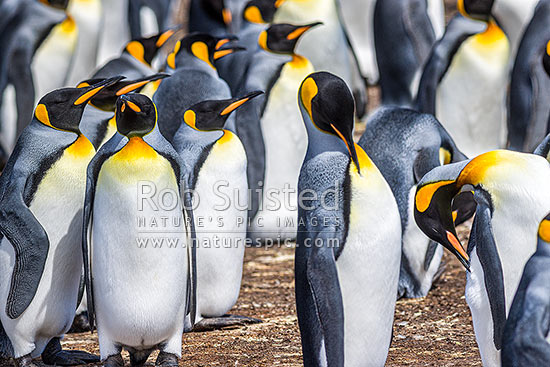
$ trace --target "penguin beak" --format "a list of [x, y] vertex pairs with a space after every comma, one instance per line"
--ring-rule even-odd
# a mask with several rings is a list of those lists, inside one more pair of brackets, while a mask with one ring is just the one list
[[94, 84], [87, 87], [79, 88], [83, 91], [79, 96], [74, 103], [75, 106], [84, 105], [98, 93], [104, 88], [112, 85], [125, 78], [122, 76], [115, 76], [117, 77], [110, 78]]
[[348, 151], [352, 160], [356, 166], [359, 174], [361, 174], [360, 170], [360, 166], [357, 155], [356, 150], [355, 144], [351, 135], [352, 134], [345, 134], [338, 129], [337, 129], [335, 125], [331, 123], [330, 125], [339, 137], [343, 140], [346, 145]]
[[141, 112], [141, 108], [129, 99], [129, 97], [125, 95], [123, 95], [119, 98], [121, 102], [122, 102], [120, 106], [120, 111], [123, 112], [125, 111], [127, 107], [131, 109], [133, 111], [137, 113]]
[[121, 88], [116, 92], [116, 96], [120, 96], [129, 93], [138, 89], [144, 86], [150, 82], [163, 79], [169, 77], [170, 75], [169, 74], [159, 73], [160, 74], [155, 74], [135, 81], [130, 84], [126, 85]]
[[246, 48], [236, 45], [232, 45], [226, 43], [219, 48], [215, 51], [213, 56], [214, 60], [218, 60], [219, 59], [235, 52], [242, 51], [246, 50]]
[[182, 29], [182, 27], [177, 27], [179, 28], [171, 29], [170, 29], [161, 34], [158, 39], [155, 45], [158, 48], [162, 47], [175, 33]]
[[225, 8], [223, 9], [222, 10], [222, 16], [224, 23], [226, 26], [230, 26], [232, 22], [232, 14], [230, 10], [231, 9]]
[[274, 5], [277, 9], [278, 8], [286, 1], [284, 0], [276, 0]]
[[220, 113], [220, 116], [225, 116], [229, 114], [250, 100], [264, 93], [263, 91], [255, 91], [253, 92], [248, 94], [238, 99], [236, 99], [232, 100], [230, 104]]
[[287, 40], [293, 40], [297, 39], [310, 29], [316, 26], [324, 24], [321, 22], [316, 22], [307, 25], [298, 27], [287, 35]]
[[230, 42], [238, 40], [239, 39], [235, 36], [233, 35], [229, 35], [224, 38], [219, 39], [215, 47], [215, 50], [219, 50], [221, 47]]

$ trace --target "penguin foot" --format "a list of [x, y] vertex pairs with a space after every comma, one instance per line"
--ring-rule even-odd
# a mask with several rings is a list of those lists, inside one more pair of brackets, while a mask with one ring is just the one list
[[130, 362], [131, 366], [143, 366], [146, 362], [151, 352], [152, 351], [136, 351], [134, 352], [130, 352]]
[[178, 357], [174, 354], [161, 351], [159, 354], [155, 363], [155, 366], [164, 367], [177, 367], [178, 365]]
[[82, 314], [76, 315], [73, 321], [73, 323], [69, 331], [69, 333], [80, 333], [90, 331], [90, 326], [87, 314], [87, 312], [83, 312]]
[[194, 332], [201, 332], [217, 330], [230, 327], [244, 326], [248, 324], [254, 324], [264, 322], [259, 319], [242, 316], [234, 315], [225, 315], [221, 317], [211, 318], [205, 318], [195, 324], [192, 330]]
[[13, 360], [14, 364], [15, 367], [38, 367], [38, 365], [32, 359], [30, 354], [29, 354], [18, 358], [17, 358]]
[[48, 365], [71, 366], [92, 363], [96, 363], [100, 361], [99, 357], [95, 355], [83, 351], [71, 350], [62, 350], [60, 342], [60, 338], [53, 338], [48, 344], [41, 356], [44, 363]]
[[104, 366], [105, 367], [122, 367], [124, 366], [124, 362], [122, 357], [120, 353], [118, 354], [112, 355], [106, 358], [103, 364]]

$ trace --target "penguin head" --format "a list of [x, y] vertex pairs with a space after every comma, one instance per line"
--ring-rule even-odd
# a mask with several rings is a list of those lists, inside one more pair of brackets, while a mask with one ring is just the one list
[[135, 93], [121, 95], [116, 102], [116, 115], [117, 131], [121, 134], [129, 138], [136, 137], [142, 137], [148, 134], [154, 129], [157, 119], [157, 113], [155, 105], [150, 98], [144, 95]]
[[126, 45], [124, 51], [132, 56], [136, 59], [145, 64], [151, 67], [151, 64], [158, 51], [175, 32], [175, 30], [169, 30], [150, 37], [144, 38], [140, 38], [132, 40]]
[[538, 229], [538, 238], [539, 246], [546, 246], [546, 247], [550, 245], [550, 212], [541, 222]]
[[242, 97], [223, 100], [210, 100], [201, 102], [194, 105], [185, 111], [184, 116], [184, 122], [188, 125], [196, 130], [205, 131], [219, 130], [224, 128], [225, 123], [232, 112], [253, 98], [262, 94], [262, 91], [255, 91]]
[[550, 41], [548, 41], [547, 46], [546, 44], [545, 51], [543, 57], [543, 65], [546, 72], [550, 77]]
[[40, 2], [51, 7], [59, 9], [64, 10], [67, 8], [69, 1], [70, 0], [40, 0]]
[[262, 31], [258, 39], [258, 43], [262, 49], [275, 53], [286, 54], [293, 54], [298, 41], [303, 34], [315, 26], [323, 24], [320, 22], [316, 22], [311, 24], [303, 25], [279, 24], [273, 24], [266, 30]]
[[226, 0], [201, 0], [201, 4], [203, 8], [211, 17], [219, 22], [224, 23], [228, 28], [232, 22], [232, 14], [230, 9], [226, 5]]
[[245, 6], [243, 12], [243, 19], [251, 23], [260, 24], [267, 24], [272, 22], [277, 8], [273, 0], [250, 0]]
[[360, 174], [360, 167], [353, 138], [354, 117], [355, 105], [353, 97], [348, 87], [344, 81], [336, 75], [326, 72], [316, 72], [305, 78], [300, 87], [298, 97], [304, 120], [312, 123], [314, 127], [321, 131], [322, 133], [334, 135], [343, 141], [348, 151]]
[[235, 52], [245, 50], [243, 47], [231, 43], [237, 39], [235, 36], [215, 37], [204, 33], [192, 33], [176, 43], [174, 50], [167, 58], [167, 65], [173, 69], [176, 69], [176, 59], [179, 54], [186, 53], [191, 55], [201, 60], [214, 69], [216, 69], [214, 65], [215, 61]]
[[[115, 105], [119, 96], [132, 92], [138, 92], [149, 82], [163, 79], [170, 76], [169, 74], [158, 73], [142, 78], [134, 80], [121, 80], [103, 89], [92, 98], [89, 103], [95, 107], [104, 111], [112, 112], [115, 111]], [[78, 88], [87, 87], [101, 81], [101, 79], [91, 79], [80, 82], [77, 87]]]
[[463, 16], [478, 20], [485, 21], [489, 21], [491, 17], [491, 13], [494, 1], [495, 0], [457, 0], [457, 7], [459, 11]]
[[59, 130], [80, 133], [79, 124], [85, 108], [88, 102], [103, 89], [119, 81], [123, 77], [113, 77], [115, 78], [104, 79], [95, 84], [86, 87], [78, 88], [64, 88], [55, 90], [47, 94], [41, 98], [35, 110], [34, 117], [40, 122], [45, 125]]

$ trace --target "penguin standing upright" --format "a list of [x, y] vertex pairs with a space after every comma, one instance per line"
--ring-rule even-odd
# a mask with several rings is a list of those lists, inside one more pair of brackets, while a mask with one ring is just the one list
[[100, 66], [110, 59], [119, 55], [124, 46], [131, 40], [130, 33], [130, 29], [128, 19], [128, 14], [129, 0], [102, 0], [102, 29], [99, 40], [99, 46], [96, 64]]
[[297, 52], [310, 60], [316, 70], [324, 70], [336, 74], [343, 78], [352, 89], [357, 102], [356, 115], [362, 119], [366, 111], [367, 96], [366, 91], [366, 83], [361, 74], [358, 62], [340, 15], [339, 0], [282, 0], [275, 3], [278, 8], [274, 18], [274, 23], [306, 24], [320, 21], [323, 25], [305, 35], [297, 46]]
[[239, 98], [204, 101], [190, 107], [184, 114], [184, 122], [174, 136], [173, 145], [190, 173], [187, 186], [198, 198], [197, 205], [194, 209], [194, 216], [201, 222], [196, 222], [197, 254], [197, 283], [196, 330], [218, 328], [258, 320], [235, 316], [224, 316], [236, 303], [240, 289], [247, 228], [248, 190], [246, 171], [246, 155], [241, 142], [235, 133], [235, 126], [227, 126], [226, 120], [233, 111], [263, 92], [256, 91]]
[[[229, 38], [217, 38], [207, 34], [195, 33], [187, 36], [176, 44], [174, 51], [168, 56], [167, 65], [175, 70], [171, 77], [161, 84], [153, 98], [158, 110], [158, 124], [161, 132], [170, 142], [183, 121], [183, 114], [187, 108], [201, 101], [212, 99], [224, 99], [231, 98], [231, 92], [226, 82], [219, 77], [216, 67], [216, 61], [236, 51], [242, 50], [242, 47], [233, 44]], [[193, 86], [193, 88], [181, 88], [186, 85]]]
[[457, 147], [453, 140], [441, 125], [433, 116], [395, 107], [379, 109], [367, 122], [366, 130], [357, 144], [362, 147], [378, 168], [388, 183], [396, 199], [401, 218], [402, 238], [402, 253], [398, 292], [399, 297], [417, 298], [426, 296], [439, 272], [443, 249], [424, 235], [417, 226], [413, 218], [414, 198], [417, 184], [427, 172], [438, 166], [467, 159]]
[[485, 18], [485, 31], [482, 22], [466, 19], [458, 15], [451, 20], [443, 37], [434, 46], [424, 69], [418, 90], [417, 103], [419, 111], [435, 115], [466, 155], [473, 157], [488, 151], [506, 147], [506, 97], [509, 80], [509, 43], [505, 35], [493, 19]]
[[411, 106], [414, 100], [423, 67], [436, 40], [433, 23], [430, 18], [427, 0], [384, 0], [376, 2], [374, 14], [374, 38], [377, 62], [380, 74], [381, 102], [386, 105]]
[[102, 24], [102, 13], [101, 0], [71, 0], [67, 9], [67, 11], [75, 21], [78, 28], [78, 39], [70, 70], [64, 81], [65, 85], [73, 85], [91, 76], [96, 66], [97, 57], [99, 45], [99, 40]]
[[503, 334], [502, 351], [502, 367], [529, 366], [545, 366], [550, 365], [550, 320], [547, 316], [550, 310], [550, 215], [547, 215], [541, 222], [539, 226], [537, 247], [536, 251], [525, 266], [522, 277], [513, 301]]
[[0, 246], [0, 319], [5, 335], [0, 335], [0, 345], [9, 349], [1, 352], [14, 358], [17, 366], [36, 366], [32, 359], [41, 355], [44, 364], [73, 365], [98, 361], [97, 357], [84, 352], [61, 350], [60, 339], [71, 326], [77, 305], [82, 267], [82, 254], [78, 245], [82, 230], [82, 212], [84, 196], [86, 169], [95, 152], [94, 147], [79, 129], [79, 122], [87, 102], [104, 87], [116, 81], [116, 78], [103, 81], [86, 88], [69, 88], [53, 91], [42, 98], [35, 111], [33, 120], [22, 134], [0, 179], [0, 231], [3, 236]]
[[305, 366], [381, 366], [385, 363], [391, 339], [401, 253], [401, 227], [398, 208], [389, 186], [363, 149], [353, 142], [354, 102], [351, 93], [343, 80], [327, 72], [318, 72], [307, 77], [300, 87], [298, 99], [308, 137], [307, 153], [300, 174], [298, 189], [301, 194], [299, 202], [299, 227], [295, 258], [296, 303]]
[[[453, 247], [467, 267], [470, 258], [470, 270], [467, 274], [465, 297], [471, 312], [476, 339], [484, 366], [500, 366], [500, 352], [505, 322], [525, 264], [535, 251], [537, 227], [550, 206], [550, 193], [544, 189], [550, 181], [550, 168], [547, 160], [537, 155], [500, 150], [485, 153], [471, 160], [438, 167], [426, 174], [418, 186], [415, 198], [415, 217], [417, 224], [425, 234], [433, 240]], [[477, 206], [466, 254], [457, 238], [451, 206], [452, 199], [461, 191], [473, 191]]]
[[[304, 57], [296, 54], [294, 50], [299, 39], [309, 30], [320, 23], [314, 23], [306, 25], [275, 24], [271, 26], [259, 36], [259, 44], [265, 50], [286, 55], [292, 55], [292, 60], [285, 63], [276, 78], [271, 80], [271, 86], [266, 92], [265, 108], [261, 116], [260, 126], [265, 146], [265, 175], [263, 179], [263, 190], [257, 213], [252, 219], [249, 234], [254, 243], [263, 241], [292, 239], [296, 238], [297, 222], [297, 209], [295, 205], [298, 195], [296, 190], [300, 168], [300, 164], [306, 152], [306, 130], [301, 120], [299, 108], [295, 101], [295, 97], [301, 83], [305, 77], [314, 71], [312, 64]], [[259, 183], [255, 183], [251, 188], [255, 188]]]
[[[117, 102], [117, 134], [102, 147], [89, 165], [84, 212], [83, 248], [89, 316], [92, 328], [96, 319], [101, 357], [106, 366], [124, 366], [120, 350], [125, 347], [129, 352], [132, 365], [143, 365], [153, 349], [161, 349], [155, 365], [177, 366], [177, 358], [181, 357], [182, 337], [186, 315], [194, 310], [194, 252], [191, 205], [185, 193], [185, 169], [177, 154], [156, 128], [156, 109], [149, 97], [139, 94], [122, 95]], [[160, 228], [161, 218], [166, 218]]]
[[174, 15], [177, 11], [176, 7], [179, 1], [171, 0], [130, 0], [128, 10], [128, 16], [131, 38], [133, 39], [150, 36], [153, 34], [162, 32], [174, 26]]
[[[65, 18], [65, 14], [62, 9], [56, 8], [31, 0], [12, 0], [2, 2], [0, 6], [5, 22], [0, 34], [0, 94], [2, 141], [7, 152], [11, 152], [15, 141], [32, 118], [32, 113], [35, 102], [35, 85], [33, 81], [32, 65], [34, 56], [36, 51], [53, 28]], [[64, 8], [67, 3], [62, 1], [58, 6]]]

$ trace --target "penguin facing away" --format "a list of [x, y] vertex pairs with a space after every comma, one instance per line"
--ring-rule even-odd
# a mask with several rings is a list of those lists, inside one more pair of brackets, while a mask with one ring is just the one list
[[[255, 244], [267, 241], [292, 239], [296, 238], [297, 222], [297, 209], [295, 205], [298, 195], [296, 190], [301, 163], [306, 151], [306, 131], [301, 120], [299, 108], [295, 101], [295, 97], [301, 83], [314, 69], [308, 59], [295, 53], [294, 49], [301, 36], [320, 23], [313, 23], [306, 25], [274, 24], [260, 34], [258, 43], [266, 51], [292, 56], [292, 60], [283, 64], [279, 74], [272, 80], [266, 91], [266, 100], [264, 109], [260, 116], [260, 126], [265, 146], [265, 176], [263, 176], [263, 191], [255, 217], [251, 221], [249, 236]], [[252, 188], [256, 188], [258, 183], [254, 182]]]
[[345, 366], [371, 365], [376, 366], [384, 365], [390, 345], [399, 271], [401, 244], [400, 238], [401, 228], [398, 208], [390, 188], [379, 171], [362, 148], [353, 143], [354, 103], [351, 93], [343, 80], [327, 72], [318, 72], [307, 77], [302, 84], [298, 96], [300, 107], [308, 135], [308, 150], [300, 173], [299, 192], [306, 193], [299, 203], [299, 225], [295, 261], [296, 301], [305, 366]]
[[74, 365], [99, 361], [97, 357], [81, 351], [62, 351], [59, 339], [70, 329], [78, 302], [82, 264], [80, 248], [75, 246], [81, 236], [82, 208], [86, 168], [95, 153], [94, 147], [79, 131], [79, 122], [87, 102], [103, 88], [119, 79], [114, 77], [86, 88], [66, 88], [51, 92], [42, 98], [35, 111], [33, 120], [22, 134], [0, 179], [0, 231], [3, 237], [0, 243], [0, 305], [0, 322], [5, 334], [0, 336], [0, 345], [9, 349], [1, 352], [14, 357], [16, 365], [36, 366], [32, 359], [41, 355], [45, 364]]
[[[197, 240], [197, 299], [195, 332], [259, 321], [260, 320], [225, 314], [234, 306], [240, 291], [244, 253], [246, 243], [248, 191], [246, 172], [246, 156], [242, 144], [234, 131], [225, 128], [228, 117], [233, 111], [262, 93], [257, 90], [242, 97], [223, 100], [201, 102], [190, 107], [184, 114], [184, 122], [174, 136], [173, 145], [190, 173], [187, 185], [198, 198], [197, 205], [194, 209], [194, 217], [201, 221], [195, 223]], [[204, 221], [211, 216], [213, 221]], [[223, 233], [223, 239], [218, 235]]]
[[[181, 340], [187, 315], [191, 314], [191, 327], [194, 322], [193, 318], [195, 297], [195, 255], [193, 221], [189, 194], [185, 192], [185, 168], [177, 154], [156, 128], [156, 108], [147, 96], [135, 93], [121, 96], [117, 102], [117, 133], [100, 149], [88, 168], [84, 214], [83, 248], [89, 319], [92, 327], [97, 322], [101, 358], [107, 366], [122, 366], [121, 348], [129, 350], [132, 365], [144, 364], [153, 349], [160, 349], [156, 365], [177, 366], [177, 360], [181, 355]], [[146, 220], [169, 218], [161, 230]], [[163, 241], [163, 246], [155, 246], [147, 241]], [[132, 307], [128, 307], [128, 299], [132, 299]], [[169, 204], [165, 196], [172, 196]], [[149, 193], [148, 200], [141, 201]], [[161, 193], [164, 201], [159, 202]], [[115, 290], [111, 284], [118, 284]]]
[[443, 37], [435, 44], [425, 65], [418, 90], [417, 100], [418, 110], [435, 115], [467, 156], [475, 156], [488, 151], [505, 147], [506, 143], [506, 98], [509, 75], [509, 42], [494, 20], [488, 18], [484, 20], [486, 27], [481, 22], [468, 19], [458, 15], [451, 20]]
[[[502, 336], [507, 316], [525, 264], [535, 250], [537, 229], [541, 219], [547, 212], [550, 202], [550, 193], [540, 189], [550, 182], [550, 170], [547, 160], [536, 155], [501, 150], [485, 153], [471, 160], [438, 167], [429, 172], [419, 183], [415, 199], [415, 217], [418, 227], [431, 239], [449, 247], [470, 270], [467, 274], [465, 297], [471, 312], [476, 339], [484, 366], [500, 366], [500, 350], [502, 346]], [[451, 201], [460, 191], [473, 191], [477, 206], [466, 254], [457, 238], [452, 214]]]
[[[440, 266], [443, 250], [437, 243], [424, 236], [414, 221], [414, 198], [416, 186], [425, 174], [440, 165], [462, 161], [468, 158], [457, 147], [451, 137], [433, 116], [395, 107], [379, 109], [367, 122], [366, 130], [357, 144], [362, 147], [378, 168], [388, 183], [397, 202], [401, 218], [402, 238], [402, 253], [398, 292], [398, 297], [416, 298], [426, 296], [434, 281], [440, 274]], [[467, 213], [460, 214], [469, 218]]]
[[550, 214], [541, 221], [539, 226], [537, 247], [536, 251], [526, 264], [522, 277], [513, 301], [503, 334], [502, 357], [502, 367], [527, 366], [545, 366], [550, 364], [550, 321], [547, 316], [550, 308]]

